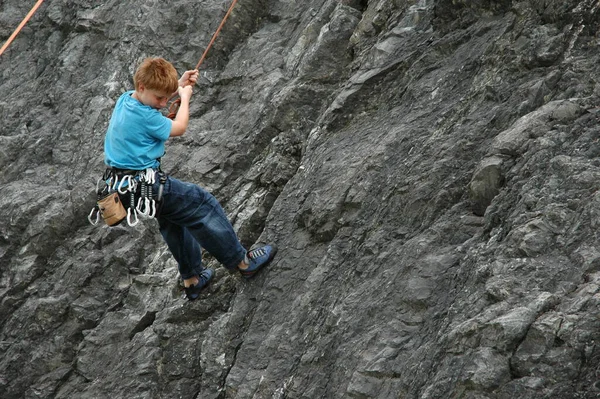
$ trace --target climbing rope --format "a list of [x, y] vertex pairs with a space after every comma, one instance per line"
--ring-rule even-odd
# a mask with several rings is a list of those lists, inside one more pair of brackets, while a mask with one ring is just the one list
[[[233, 0], [228, 10], [217, 29], [213, 35], [209, 43], [203, 53], [200, 59], [195, 68], [198, 69], [205, 59], [208, 52], [209, 51], [224, 25], [227, 19], [231, 13], [238, 0]], [[175, 118], [177, 111], [182, 100], [177, 99], [170, 105], [169, 109], [169, 113], [168, 117], [171, 119]]]
[[0, 56], [5, 51], [22, 29], [24, 26], [37, 10], [40, 6], [43, 1], [44, 0], [38, 0], [37, 2], [22, 21], [9, 38], [0, 49]]

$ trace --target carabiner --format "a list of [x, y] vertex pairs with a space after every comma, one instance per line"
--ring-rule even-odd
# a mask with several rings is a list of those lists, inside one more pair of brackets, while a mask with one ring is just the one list
[[[100, 183], [104, 181], [102, 178], [100, 178], [97, 180], [96, 187], [96, 193], [99, 194], [100, 194], [101, 190], [100, 189]], [[104, 183], [105, 185], [107, 184], [105, 183]]]
[[[88, 220], [90, 223], [90, 224], [94, 226], [97, 225], [100, 219], [100, 213], [98, 208], [96, 205], [91, 211], [88, 216]], [[96, 218], [95, 222], [93, 219], [93, 215], [95, 211], [96, 213]]]
[[[121, 181], [118, 186], [117, 190], [119, 194], [126, 194], [131, 188], [132, 176], [130, 175], [125, 175], [121, 180]], [[122, 188], [125, 183], [127, 183], [127, 186], [124, 188], [126, 189], [122, 191]]]
[[[118, 190], [119, 180], [117, 176], [115, 176], [114, 179], [114, 185], [113, 183], [111, 188], [113, 192]], [[109, 180], [108, 186], [112, 181], [113, 177], [112, 176]]]
[[156, 205], [154, 200], [147, 199], [148, 203], [147, 201], [148, 212], [147, 216], [151, 218], [155, 217], [156, 213]]
[[154, 184], [155, 180], [155, 173], [154, 169], [150, 168], [147, 168], [143, 176], [144, 181], [150, 185]]
[[135, 208], [135, 209], [140, 215], [144, 215], [145, 213], [145, 202], [143, 197], [139, 197], [141, 198], [138, 198], [137, 204]]
[[[137, 217], [137, 212], [136, 214], [135, 208], [132, 212], [132, 208], [128, 208], [127, 213], [127, 221], [128, 225], [132, 227], [138, 224], [139, 220]], [[136, 216], [135, 217], [135, 221], [132, 221], [132, 215]]]

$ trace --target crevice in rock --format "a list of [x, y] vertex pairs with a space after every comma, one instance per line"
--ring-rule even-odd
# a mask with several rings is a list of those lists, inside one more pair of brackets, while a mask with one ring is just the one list
[[228, 366], [223, 372], [219, 384], [219, 396], [216, 397], [219, 399], [226, 399], [226, 381], [232, 369], [236, 364], [238, 353], [241, 349], [244, 343], [244, 336], [247, 332], [250, 325], [251, 325], [257, 310], [257, 305], [248, 307], [249, 310], [243, 318], [237, 327], [238, 331], [240, 332], [234, 340], [238, 342], [233, 349], [231, 357], [231, 361]]
[[358, 1], [357, 2], [357, 9], [362, 12], [363, 12], [368, 8], [369, 0], [360, 0]]
[[130, 341], [138, 333], [143, 331], [152, 325], [155, 321], [157, 312], [155, 311], [150, 311], [145, 313], [132, 330], [129, 335]]
[[243, 344], [243, 340], [240, 341], [236, 346], [233, 351], [233, 356], [230, 364], [228, 368], [223, 372], [223, 376], [220, 382], [219, 387], [219, 395], [215, 398], [220, 399], [226, 399], [226, 381], [229, 374], [231, 370], [236, 363], [237, 355]]

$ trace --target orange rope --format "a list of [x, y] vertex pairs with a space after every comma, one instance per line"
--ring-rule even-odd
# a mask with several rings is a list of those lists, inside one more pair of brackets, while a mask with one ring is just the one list
[[[208, 52], [209, 51], [224, 25], [227, 19], [231, 13], [238, 0], [233, 0], [228, 10], [217, 29], [213, 35], [209, 43], [203, 53], [200, 59], [195, 68], [198, 69], [205, 59]], [[169, 113], [168, 117], [173, 120], [175, 117], [181, 101], [182, 100], [178, 99], [173, 102], [169, 108]]]
[[44, 0], [38, 0], [37, 2], [22, 21], [9, 38], [5, 43], [0, 50], [0, 56], [5, 51], [14, 39], [17, 36], [24, 26], [37, 10], [40, 6], [43, 1]]
[[204, 60], [208, 52], [208, 51], [212, 46], [215, 40], [219, 34], [225, 23], [227, 19], [231, 13], [234, 7], [238, 0], [233, 0], [233, 1], [228, 10], [226, 14], [222, 20], [219, 26], [213, 35], [207, 47], [201, 57], [195, 69], [198, 69]]

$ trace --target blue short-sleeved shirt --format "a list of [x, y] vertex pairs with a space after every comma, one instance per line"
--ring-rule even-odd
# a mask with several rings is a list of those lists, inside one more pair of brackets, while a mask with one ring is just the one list
[[106, 133], [104, 146], [105, 162], [108, 166], [123, 169], [139, 170], [158, 167], [158, 160], [164, 153], [165, 142], [170, 136], [172, 121], [157, 110], [140, 102], [131, 96], [135, 91], [129, 91], [120, 96], [116, 104]]

